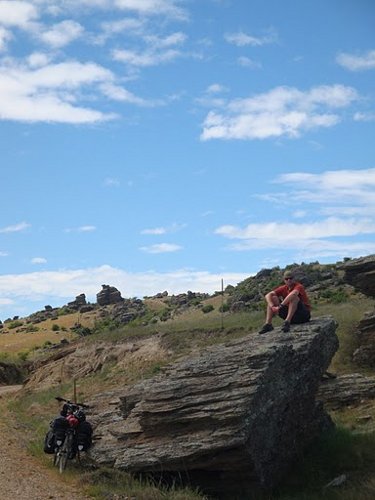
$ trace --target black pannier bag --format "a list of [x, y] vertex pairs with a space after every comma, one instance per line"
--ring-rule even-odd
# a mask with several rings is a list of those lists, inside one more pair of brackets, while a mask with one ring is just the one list
[[93, 432], [91, 424], [87, 421], [84, 421], [80, 422], [77, 428], [77, 445], [79, 450], [82, 451], [87, 451], [90, 446], [91, 446], [92, 442], [92, 436]]
[[44, 452], [48, 454], [53, 454], [55, 450], [55, 437], [52, 429], [50, 429], [46, 434], [44, 442]]
[[68, 429], [69, 425], [69, 424], [65, 417], [61, 416], [59, 416], [52, 421], [51, 427], [56, 440], [59, 440], [64, 441], [67, 429]]

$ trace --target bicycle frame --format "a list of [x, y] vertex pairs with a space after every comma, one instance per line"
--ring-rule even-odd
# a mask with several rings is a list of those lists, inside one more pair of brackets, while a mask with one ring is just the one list
[[[73, 426], [66, 428], [65, 435], [57, 436], [56, 439], [56, 444], [53, 464], [59, 468], [61, 474], [66, 468], [68, 460], [77, 457], [78, 463], [80, 460], [80, 453], [84, 448], [83, 444], [77, 442], [77, 429], [76, 424], [69, 424]], [[69, 407], [71, 413], [81, 408], [88, 408], [88, 406], [82, 403], [71, 403], [70, 401], [60, 397], [55, 397], [56, 400], [65, 402]], [[78, 420], [75, 421], [78, 425]]]

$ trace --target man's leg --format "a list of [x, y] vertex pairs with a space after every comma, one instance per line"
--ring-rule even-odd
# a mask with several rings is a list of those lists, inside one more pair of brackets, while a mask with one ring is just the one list
[[293, 317], [297, 310], [300, 301], [299, 297], [296, 295], [292, 297], [291, 297], [289, 302], [286, 306], [281, 306], [282, 308], [279, 312], [280, 317], [281, 317], [285, 320], [281, 328], [282, 332], [289, 332], [290, 328], [290, 325], [293, 319]]
[[293, 317], [297, 309], [300, 300], [298, 296], [293, 296], [287, 306], [288, 307], [288, 311], [285, 321], [291, 323]]
[[[273, 316], [278, 313], [276, 313], [272, 310], [272, 306], [270, 306], [267, 302], [266, 317], [266, 322], [258, 333], [263, 334], [273, 330], [275, 328], [272, 326], [272, 322]], [[279, 300], [277, 296], [273, 296], [275, 297], [272, 297], [273, 306], [279, 306]]]

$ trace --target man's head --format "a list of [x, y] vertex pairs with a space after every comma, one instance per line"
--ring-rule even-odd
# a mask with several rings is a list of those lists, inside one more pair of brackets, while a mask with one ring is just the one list
[[286, 272], [285, 270], [283, 277], [286, 284], [289, 284], [294, 282], [294, 275], [292, 271], [288, 270]]

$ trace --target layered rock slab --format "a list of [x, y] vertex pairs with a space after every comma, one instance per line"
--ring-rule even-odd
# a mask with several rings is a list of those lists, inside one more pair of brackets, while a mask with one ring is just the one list
[[252, 484], [256, 486], [271, 487], [277, 483], [302, 448], [330, 422], [321, 405], [316, 403], [315, 396], [321, 379], [338, 347], [338, 341], [335, 333], [336, 323], [331, 317], [315, 319], [308, 324], [293, 326], [289, 334], [281, 333], [279, 328], [266, 335], [251, 334], [241, 340], [209, 348], [197, 355], [168, 366], [162, 374], [129, 387], [98, 395], [90, 404], [92, 412], [90, 418], [95, 426], [97, 439], [91, 454], [96, 461], [135, 473], [149, 473], [160, 476], [176, 475], [189, 478], [190, 483], [210, 492], [234, 491], [241, 486]]
[[[362, 293], [370, 297], [375, 298], [375, 254], [348, 261], [339, 268], [345, 271], [344, 279]], [[375, 366], [375, 310], [369, 311], [360, 322], [357, 329], [358, 340], [360, 345], [353, 354], [353, 360], [357, 365], [374, 368]]]

